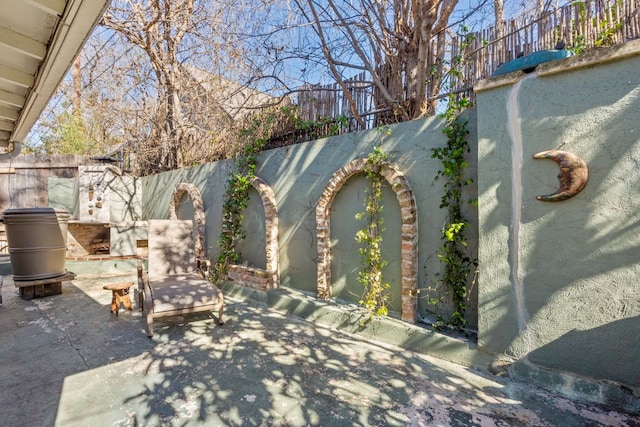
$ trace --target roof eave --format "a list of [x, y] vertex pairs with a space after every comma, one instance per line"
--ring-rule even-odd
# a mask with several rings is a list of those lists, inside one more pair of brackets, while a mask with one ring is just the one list
[[90, 1], [74, 0], [68, 0], [64, 11], [57, 25], [47, 49], [46, 55], [36, 74], [34, 86], [30, 89], [8, 142], [20, 142], [25, 138], [55, 92], [58, 86], [88, 37], [102, 16], [110, 0], [94, 0]]

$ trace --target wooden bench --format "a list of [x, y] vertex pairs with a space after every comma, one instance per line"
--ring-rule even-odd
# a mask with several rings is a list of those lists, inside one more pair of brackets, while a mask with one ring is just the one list
[[118, 316], [119, 311], [121, 304], [128, 310], [132, 311], [132, 303], [130, 297], [130, 287], [134, 285], [134, 282], [119, 282], [115, 283], [111, 283], [103, 286], [103, 289], [112, 291], [112, 299], [110, 308], [110, 312]]

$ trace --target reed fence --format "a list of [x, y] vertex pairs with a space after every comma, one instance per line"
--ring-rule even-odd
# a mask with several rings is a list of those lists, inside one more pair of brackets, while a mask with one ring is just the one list
[[[354, 116], [347, 96], [341, 86], [337, 82], [326, 86], [310, 85], [303, 87], [297, 98], [298, 112], [304, 120], [315, 121], [324, 117], [334, 118], [341, 117], [350, 118]], [[355, 104], [355, 108], [358, 114], [365, 119], [365, 127], [352, 119], [348, 120], [342, 132], [351, 132], [372, 127], [375, 116], [375, 107], [373, 97], [373, 86], [368, 72], [362, 72], [343, 82]]]
[[[500, 65], [521, 56], [537, 51], [557, 48], [560, 42], [566, 48], [578, 53], [588, 49], [619, 44], [640, 37], [640, 0], [586, 0], [567, 4], [538, 16], [523, 16], [504, 22], [504, 26], [494, 26], [474, 33], [456, 34], [450, 28], [447, 34], [448, 53], [444, 59], [450, 68], [453, 63], [459, 73], [447, 73], [443, 78], [443, 84], [438, 94], [431, 94], [432, 98], [445, 98], [449, 93], [473, 98], [472, 88], [475, 82], [490, 77]], [[342, 87], [336, 83], [325, 86], [306, 86], [297, 96], [298, 111], [303, 119], [313, 121], [328, 117], [346, 117], [348, 125], [342, 127], [341, 133], [349, 132], [378, 126], [386, 111], [379, 111], [375, 103], [373, 80], [367, 72], [362, 72], [343, 83], [355, 101], [353, 107], [364, 120], [364, 127], [353, 119], [353, 112]]]
[[578, 53], [591, 48], [616, 45], [640, 37], [640, 0], [592, 0], [568, 4], [538, 16], [524, 16], [507, 21], [501, 34], [500, 28], [495, 26], [470, 34], [455, 35], [450, 38], [451, 58], [461, 59], [460, 77], [450, 76], [446, 90], [455, 93], [470, 88], [475, 82], [490, 77], [501, 64], [536, 51], [555, 49], [560, 42], [564, 47]]

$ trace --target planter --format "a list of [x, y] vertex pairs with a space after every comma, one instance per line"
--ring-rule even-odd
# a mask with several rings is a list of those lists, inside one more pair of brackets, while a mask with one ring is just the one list
[[25, 209], [8, 209], [4, 211], [3, 218], [6, 228], [7, 238], [14, 281], [27, 281], [54, 278], [65, 274], [66, 241], [69, 216], [68, 212], [51, 208], [27, 208]]

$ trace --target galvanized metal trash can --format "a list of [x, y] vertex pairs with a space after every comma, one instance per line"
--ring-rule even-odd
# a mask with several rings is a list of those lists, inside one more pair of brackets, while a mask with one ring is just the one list
[[28, 281], [53, 278], [66, 274], [65, 264], [68, 222], [70, 215], [66, 210], [48, 208], [26, 208], [22, 209], [6, 209], [3, 214], [6, 231], [13, 277], [15, 281]]

